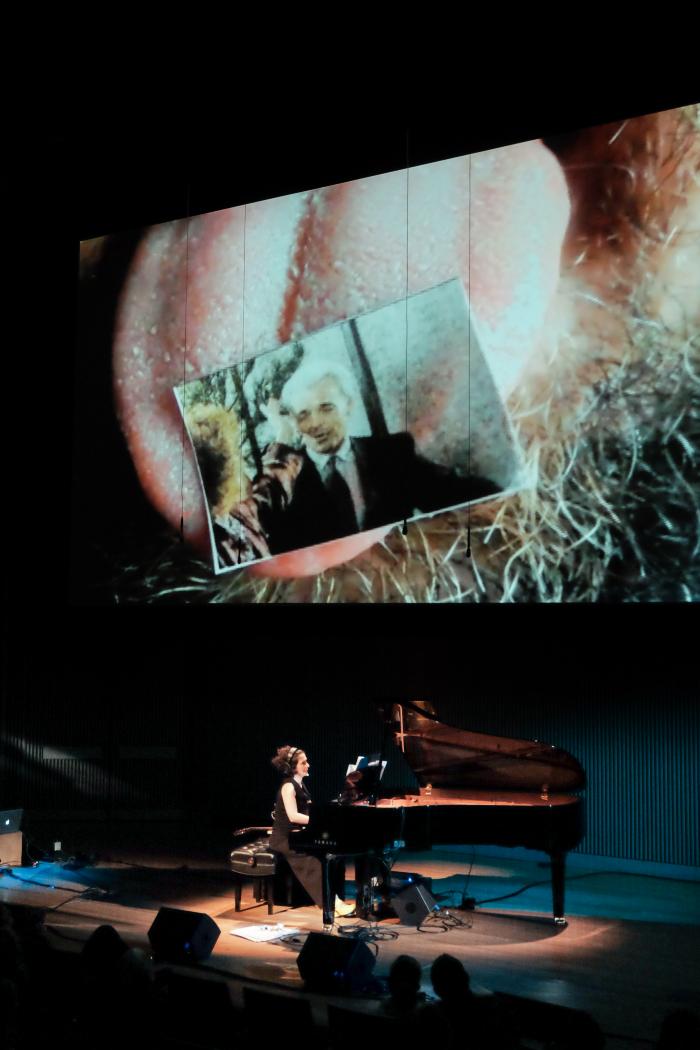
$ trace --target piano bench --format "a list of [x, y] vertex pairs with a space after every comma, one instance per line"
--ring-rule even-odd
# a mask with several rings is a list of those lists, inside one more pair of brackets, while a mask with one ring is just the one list
[[256, 904], [266, 903], [269, 915], [273, 914], [273, 904], [293, 905], [293, 874], [284, 857], [269, 848], [269, 838], [265, 837], [239, 846], [232, 851], [230, 857], [230, 864], [234, 882], [235, 911], [241, 911], [241, 894], [244, 880], [253, 880], [253, 894]]

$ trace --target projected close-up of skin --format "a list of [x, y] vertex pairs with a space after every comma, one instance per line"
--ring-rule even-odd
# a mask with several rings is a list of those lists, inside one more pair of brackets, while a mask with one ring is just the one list
[[[130, 234], [82, 242], [78, 366], [101, 346], [105, 376], [89, 412], [114, 418], [115, 470], [96, 482], [120, 504], [118, 520], [104, 527], [77, 509], [83, 541], [92, 551], [83, 568], [79, 600], [90, 602], [93, 583], [102, 600], [119, 603], [418, 602], [597, 602], [698, 601], [700, 591], [700, 107], [691, 106], [541, 140], [526, 142], [161, 224]], [[344, 538], [284, 553], [222, 576], [213, 573], [205, 497], [173, 388], [246, 362], [349, 319], [428, 290], [459, 277], [483, 342], [483, 354], [522, 457], [522, 485], [472, 506], [412, 521], [408, 528], [373, 528]], [[411, 359], [409, 431], [419, 448], [432, 448], [469, 407], [446, 354], [436, 352]], [[216, 439], [221, 462], [235, 460], [241, 438], [218, 416]], [[225, 468], [216, 510], [227, 514]], [[147, 504], [127, 521], [129, 499]]]

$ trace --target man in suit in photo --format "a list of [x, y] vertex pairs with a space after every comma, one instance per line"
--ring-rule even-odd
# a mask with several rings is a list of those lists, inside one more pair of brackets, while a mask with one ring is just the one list
[[[232, 515], [255, 532], [258, 541], [255, 556], [273, 555], [322, 543], [410, 518], [418, 511], [432, 512], [497, 493], [498, 487], [487, 479], [464, 475], [428, 460], [417, 452], [413, 436], [406, 432], [377, 436], [352, 437], [348, 431], [356, 390], [352, 376], [343, 366], [316, 361], [302, 364], [287, 381], [280, 397], [277, 439], [264, 450], [263, 468], [252, 484], [252, 495]], [[302, 448], [293, 448], [295, 432], [301, 437]], [[266, 550], [259, 540], [261, 533], [266, 538]]]

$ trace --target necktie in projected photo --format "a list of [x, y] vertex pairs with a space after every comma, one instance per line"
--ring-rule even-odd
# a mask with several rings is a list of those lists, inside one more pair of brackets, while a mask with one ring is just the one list
[[336, 511], [340, 530], [339, 535], [348, 535], [359, 531], [358, 524], [350, 491], [347, 483], [337, 467], [337, 455], [330, 455], [324, 474], [324, 483], [333, 501]]

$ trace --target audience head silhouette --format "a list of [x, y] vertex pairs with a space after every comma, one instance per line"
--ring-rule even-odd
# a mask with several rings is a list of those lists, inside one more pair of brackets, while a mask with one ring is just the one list
[[441, 1000], [448, 1002], [456, 1001], [460, 998], [470, 994], [470, 982], [469, 975], [460, 960], [448, 954], [442, 954], [435, 959], [431, 969], [431, 979], [434, 990]]
[[395, 959], [391, 967], [388, 979], [388, 986], [392, 999], [403, 1004], [412, 1004], [417, 1000], [420, 988], [421, 974], [421, 966], [413, 956], [402, 954]]

